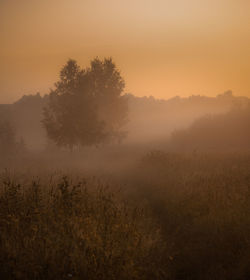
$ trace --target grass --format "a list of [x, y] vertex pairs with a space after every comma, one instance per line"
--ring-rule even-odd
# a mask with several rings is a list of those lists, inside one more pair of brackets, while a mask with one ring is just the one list
[[250, 156], [217, 155], [189, 156], [152, 152], [144, 157], [136, 168], [118, 177], [109, 184], [102, 178], [82, 179], [75, 176], [45, 175], [32, 179], [28, 177], [16, 177], [5, 172], [1, 175], [0, 192], [0, 265], [1, 279], [150, 279], [197, 280], [224, 279], [241, 280], [250, 279]]
[[56, 182], [47, 182], [47, 186], [37, 180], [24, 184], [17, 183], [7, 177], [2, 180], [0, 197], [1, 211], [0, 221], [1, 235], [0, 251], [1, 251], [0, 267], [2, 279], [66, 279], [70, 278], [77, 279], [148, 279], [148, 275], [157, 275], [157, 260], [153, 259], [159, 246], [157, 227], [149, 219], [142, 209], [130, 205], [121, 200], [119, 192], [115, 191], [110, 191], [108, 187], [96, 181], [88, 182], [82, 180], [75, 183], [65, 176]]

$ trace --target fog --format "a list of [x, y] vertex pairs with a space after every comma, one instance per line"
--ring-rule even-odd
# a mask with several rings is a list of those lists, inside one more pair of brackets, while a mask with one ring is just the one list
[[[165, 100], [152, 97], [137, 97], [131, 94], [125, 94], [128, 104], [128, 120], [124, 127], [125, 135], [120, 142], [111, 141], [88, 147], [76, 147], [72, 152], [66, 148], [57, 146], [47, 135], [45, 128], [42, 123], [43, 111], [49, 99], [48, 95], [42, 96], [38, 93], [33, 95], [25, 95], [12, 104], [0, 104], [1, 126], [6, 123], [10, 126], [13, 140], [18, 144], [10, 146], [8, 141], [1, 140], [2, 155], [0, 160], [2, 168], [19, 164], [23, 167], [32, 165], [45, 166], [55, 169], [65, 167], [73, 169], [78, 168], [94, 172], [98, 170], [102, 174], [106, 172], [111, 173], [118, 169], [126, 168], [136, 163], [146, 154], [152, 151], [159, 150], [172, 153], [216, 153], [249, 152], [249, 109], [249, 99], [245, 97], [236, 97], [230, 90], [215, 97], [197, 96], [191, 96], [187, 98], [175, 97]], [[4, 128], [0, 137], [4, 138]], [[18, 152], [16, 145], [19, 145]]]
[[191, 280], [250, 280], [250, 90], [249, 86], [250, 68], [250, 1], [242, 0], [180, 0], [176, 1], [168, 0], [53, 0], [0, 0], [0, 226], [0, 279], [7, 280]]
[[[65, 78], [47, 95], [25, 95], [14, 103], [0, 105], [0, 218], [1, 236], [0, 275], [5, 279], [84, 279], [173, 279], [221, 280], [226, 279], [245, 280], [249, 272], [249, 235], [250, 102], [249, 98], [235, 96], [230, 90], [215, 97], [191, 96], [187, 98], [175, 97], [165, 100], [160, 100], [153, 97], [138, 97], [132, 94], [122, 94], [116, 101], [112, 94], [107, 100], [102, 94], [110, 84], [98, 91], [98, 82], [103, 79], [96, 79], [94, 95], [88, 95], [93, 77], [91, 70], [84, 72], [79, 71], [70, 82]], [[120, 92], [122, 80], [119, 86], [108, 93]], [[104, 66], [96, 59], [94, 67]], [[99, 122], [98, 117], [110, 123], [106, 127], [103, 121]], [[69, 65], [76, 69], [74, 62], [70, 61]], [[82, 92], [87, 95], [82, 99]], [[109, 67], [110, 60], [105, 61]]]

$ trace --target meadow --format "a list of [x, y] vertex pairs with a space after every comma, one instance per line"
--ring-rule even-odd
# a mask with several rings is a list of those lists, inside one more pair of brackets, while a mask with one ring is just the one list
[[79, 172], [41, 172], [35, 175], [20, 172], [2, 171], [0, 181], [0, 279], [177, 279], [216, 279], [250, 279], [250, 155], [234, 154], [178, 154], [154, 151], [147, 154], [132, 167], [124, 170], [115, 176], [101, 176]]

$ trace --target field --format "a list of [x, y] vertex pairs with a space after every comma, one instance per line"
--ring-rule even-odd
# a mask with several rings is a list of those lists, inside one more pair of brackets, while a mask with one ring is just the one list
[[0, 91], [0, 280], [250, 280], [250, 26], [250, 0], [235, 1], [187, 0], [172, 1], [160, 0], [135, 0], [131, 1], [113, 0], [100, 1], [38, 0], [0, 0], [0, 32], [1, 36]]
[[136, 165], [121, 172], [115, 176], [95, 176], [82, 172], [69, 173], [65, 172], [50, 173], [46, 171], [34, 176], [6, 170], [1, 173], [0, 190], [0, 263], [1, 279], [177, 279], [219, 279], [250, 279], [250, 155], [179, 155], [155, 151], [144, 156]]

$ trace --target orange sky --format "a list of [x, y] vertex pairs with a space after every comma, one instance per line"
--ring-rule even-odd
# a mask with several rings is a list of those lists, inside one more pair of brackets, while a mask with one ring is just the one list
[[60, 68], [69, 58], [75, 58], [83, 68], [88, 66], [90, 60], [96, 56], [112, 56], [126, 81], [126, 91], [139, 96], [152, 95], [158, 98], [168, 98], [176, 95], [185, 96], [197, 94], [214, 96], [228, 89], [233, 90], [234, 94], [250, 96], [250, 0], [87, 0], [0, 0], [0, 103], [12, 102], [23, 95], [38, 92], [47, 93], [57, 79]]

